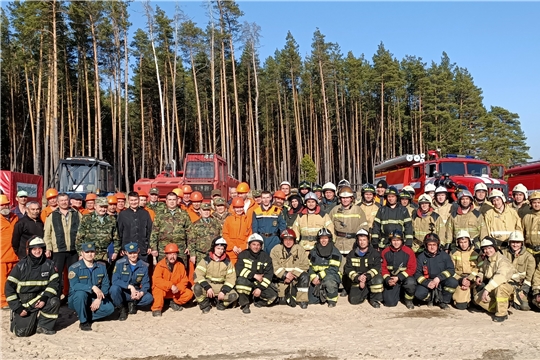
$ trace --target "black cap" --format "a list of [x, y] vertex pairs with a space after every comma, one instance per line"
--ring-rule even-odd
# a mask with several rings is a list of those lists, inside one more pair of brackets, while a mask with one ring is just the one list
[[386, 180], [380, 180], [377, 184], [377, 188], [386, 188], [384, 189], [388, 188], [388, 182], [387, 184]]

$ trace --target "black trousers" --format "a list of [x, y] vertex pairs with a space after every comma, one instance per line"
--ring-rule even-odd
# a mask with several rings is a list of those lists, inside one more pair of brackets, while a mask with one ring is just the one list
[[60, 306], [60, 300], [56, 297], [48, 299], [43, 308], [38, 311], [38, 309], [30, 308], [25, 310], [29, 313], [24, 317], [23, 317], [11, 311], [11, 323], [10, 330], [18, 337], [26, 337], [34, 335], [38, 326], [48, 330], [54, 330], [54, 326], [58, 317], [58, 314]]
[[362, 303], [368, 296], [370, 301], [374, 301], [383, 302], [383, 277], [379, 274], [369, 280], [363, 289], [360, 289], [359, 284], [353, 284], [350, 289], [349, 294], [349, 302], [354, 305]]
[[390, 307], [396, 306], [399, 302], [401, 295], [402, 288], [403, 289], [405, 300], [412, 300], [414, 297], [416, 286], [416, 281], [411, 277], [406, 277], [403, 281], [398, 283], [392, 287], [385, 284], [383, 294], [383, 301], [385, 306]]
[[64, 285], [63, 283], [64, 279], [64, 271], [67, 271], [68, 268], [76, 262], [77, 262], [79, 257], [77, 251], [72, 251], [68, 252], [53, 252], [52, 257], [53, 262], [54, 262], [58, 272], [60, 278], [59, 281], [60, 285], [59, 292], [59, 296], [62, 294]]

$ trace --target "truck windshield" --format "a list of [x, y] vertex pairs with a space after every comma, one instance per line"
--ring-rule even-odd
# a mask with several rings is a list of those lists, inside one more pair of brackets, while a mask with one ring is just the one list
[[191, 162], [187, 162], [185, 172], [184, 174], [186, 178], [197, 179], [214, 179], [214, 162], [193, 161], [189, 161]]
[[467, 163], [467, 170], [468, 174], [475, 176], [480, 176], [489, 174], [488, 166], [483, 164], [473, 163]]
[[[441, 162], [439, 165], [439, 173], [443, 174], [456, 175], [463, 175], [467, 174], [477, 176], [485, 175], [489, 174], [487, 165], [478, 163], [454, 162]], [[464, 170], [466, 166], [466, 171]]]
[[59, 176], [60, 176], [60, 185], [58, 190], [61, 192], [95, 192], [97, 172], [97, 168], [87, 164], [62, 164]]

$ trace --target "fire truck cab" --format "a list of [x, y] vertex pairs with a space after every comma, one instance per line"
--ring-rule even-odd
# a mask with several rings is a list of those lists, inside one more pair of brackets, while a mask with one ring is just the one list
[[[417, 156], [407, 155], [388, 160], [375, 166], [375, 183], [384, 178], [390, 186], [395, 186], [399, 190], [408, 185], [412, 186], [415, 190], [416, 194], [415, 199], [424, 192], [425, 185], [431, 183], [436, 185], [441, 182], [441, 177], [447, 179], [445, 183], [454, 185], [449, 187], [449, 192], [453, 194], [455, 185], [464, 185], [473, 193], [475, 185], [482, 182], [485, 183], [489, 191], [493, 189], [498, 189], [508, 195], [508, 188], [505, 181], [491, 177], [491, 168], [488, 162], [469, 155], [462, 155], [448, 154], [442, 157], [439, 156], [437, 151], [428, 151], [428, 160], [423, 153]], [[414, 161], [414, 158], [419, 158], [420, 161]]]
[[517, 165], [506, 170], [504, 175], [508, 177], [507, 178], [508, 185], [510, 192], [517, 184], [521, 183], [527, 188], [529, 195], [533, 192], [540, 191], [540, 161], [536, 161], [523, 164]]

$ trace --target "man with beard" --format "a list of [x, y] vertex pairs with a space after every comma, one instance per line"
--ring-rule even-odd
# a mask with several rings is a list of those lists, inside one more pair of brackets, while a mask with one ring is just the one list
[[283, 210], [285, 205], [286, 196], [284, 192], [280, 190], [274, 192], [273, 197], [274, 202], [273, 203], [274, 205]]
[[371, 231], [375, 217], [381, 205], [375, 202], [374, 195], [376, 192], [376, 188], [371, 184], [367, 183], [362, 186], [361, 193], [362, 199], [357, 203], [366, 215], [367, 220], [368, 224], [368, 229]]
[[383, 299], [382, 295], [383, 291], [383, 278], [381, 274], [381, 256], [377, 250], [370, 246], [369, 233], [366, 229], [360, 229], [356, 235], [356, 242], [352, 250], [347, 256], [344, 270], [345, 276], [348, 276], [351, 281], [351, 288], [347, 290], [349, 294], [349, 303], [356, 305], [360, 304], [366, 300], [369, 296], [369, 304], [375, 308], [380, 308], [380, 304]]
[[270, 254], [274, 269], [274, 284], [278, 287], [279, 305], [286, 305], [293, 307], [298, 303], [302, 309], [306, 309], [308, 305], [308, 294], [309, 278], [308, 274], [309, 266], [309, 260], [306, 251], [300, 245], [296, 244], [296, 233], [291, 229], [286, 229], [281, 234], [281, 243], [273, 248]]
[[41, 237], [32, 237], [28, 243], [29, 254], [15, 266], [8, 277], [5, 288], [7, 300], [12, 313], [12, 317], [10, 329], [17, 337], [25, 337], [30, 336], [37, 332], [41, 334], [52, 335], [56, 333], [54, 329], [60, 306], [60, 301], [58, 297], [59, 289], [59, 277], [53, 261], [47, 259], [44, 253], [46, 245]]
[[261, 204], [256, 207], [253, 212], [252, 223], [252, 232], [257, 233], [262, 236], [265, 244], [264, 251], [270, 254], [274, 247], [280, 243], [279, 234], [287, 228], [286, 223], [282, 213], [282, 209], [272, 204], [272, 194], [268, 191], [263, 191], [261, 195], [262, 199]]
[[309, 273], [310, 285], [308, 294], [309, 304], [320, 304], [327, 303], [331, 309], [337, 305], [339, 288], [341, 281], [341, 274], [339, 270], [342, 260], [342, 256], [340, 252], [334, 245], [332, 241], [332, 234], [327, 228], [321, 228], [317, 234], [317, 241], [315, 247], [310, 251], [309, 256], [310, 264]]
[[440, 240], [436, 234], [432, 233], [427, 235], [424, 240], [424, 251], [418, 256], [415, 277], [418, 284], [415, 291], [415, 297], [421, 301], [428, 302], [428, 306], [434, 304], [438, 304], [441, 309], [446, 309], [452, 300], [452, 297], [459, 282], [454, 278], [455, 272], [454, 265], [449, 255], [440, 249]]
[[471, 299], [471, 290], [474, 284], [475, 279], [478, 272], [478, 267], [482, 265], [482, 261], [478, 251], [474, 249], [469, 233], [465, 230], [460, 230], [456, 236], [456, 247], [450, 255], [455, 267], [455, 273], [454, 277], [458, 280], [459, 285], [453, 295], [453, 299], [457, 310], [465, 310], [467, 309]]
[[330, 232], [334, 232], [334, 226], [332, 221], [328, 215], [323, 212], [318, 204], [318, 199], [314, 193], [308, 193], [305, 198], [305, 206], [301, 213], [297, 218], [293, 225], [292, 229], [298, 237], [300, 246], [307, 252], [311, 251], [315, 245], [318, 231], [322, 228], [327, 228]]
[[457, 202], [458, 206], [453, 209], [446, 224], [446, 242], [451, 243], [457, 240], [457, 234], [461, 231], [467, 231], [473, 244], [479, 249], [479, 242], [480, 234], [484, 225], [483, 217], [479, 211], [475, 209], [474, 200], [472, 195], [467, 189], [459, 193]]
[[236, 289], [239, 295], [239, 304], [243, 313], [250, 314], [250, 296], [253, 296], [253, 302], [256, 307], [268, 306], [274, 303], [278, 294], [271, 282], [274, 274], [272, 259], [266, 252], [262, 251], [263, 245], [263, 238], [258, 234], [252, 234], [248, 239], [248, 249], [241, 252], [238, 256], [238, 261], [236, 264], [236, 272], [238, 276], [236, 282]]
[[[422, 194], [419, 198], [418, 202], [420, 207], [412, 213], [412, 217], [414, 236], [412, 250], [416, 253], [421, 253], [423, 250], [423, 240], [427, 234], [434, 232], [444, 239], [446, 235], [446, 229], [440, 216], [433, 211], [431, 198], [426, 194]], [[444, 245], [446, 241], [442, 241]], [[450, 248], [449, 243], [447, 248]]]

